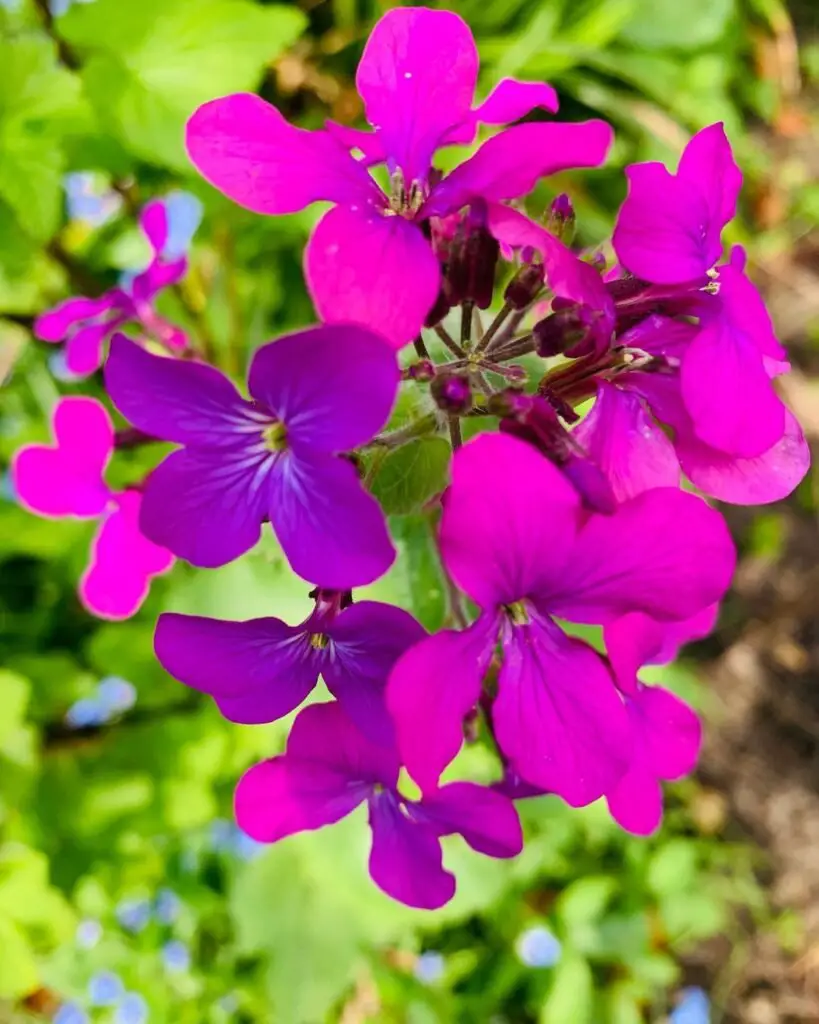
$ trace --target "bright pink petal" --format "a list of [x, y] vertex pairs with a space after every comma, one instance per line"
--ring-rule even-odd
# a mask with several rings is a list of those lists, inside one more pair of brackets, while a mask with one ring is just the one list
[[96, 317], [111, 308], [116, 302], [116, 292], [109, 292], [98, 298], [75, 297], [69, 299], [36, 318], [33, 329], [35, 336], [41, 340], [49, 342], [62, 342], [71, 329], [83, 321]]
[[95, 399], [78, 396], [61, 398], [54, 408], [53, 427], [55, 438], [66, 459], [75, 469], [77, 473], [98, 478], [102, 476], [114, 450], [114, 431], [110, 416], [104, 406]]
[[320, 317], [326, 322], [359, 324], [383, 335], [394, 348], [400, 348], [417, 336], [438, 294], [440, 279], [439, 264], [419, 226], [399, 216], [385, 216], [372, 208], [339, 206], [325, 215], [314, 230], [305, 252], [305, 271], [308, 287]]
[[150, 244], [155, 256], [159, 255], [165, 247], [168, 237], [168, 219], [165, 204], [161, 199], [154, 199], [145, 205], [141, 212], [139, 220], [140, 228]]
[[664, 432], [650, 416], [638, 395], [623, 390], [600, 380], [597, 389], [597, 397], [591, 410], [572, 433], [607, 478], [618, 501], [624, 501], [644, 491], [659, 487], [676, 487], [680, 481], [680, 467], [673, 445]]
[[118, 510], [118, 524], [127, 547], [127, 561], [132, 568], [147, 577], [151, 577], [165, 573], [173, 564], [175, 559], [171, 551], [154, 543], [145, 536], [140, 527], [140, 517], [143, 498], [142, 492], [129, 489], [114, 495], [114, 501]]
[[693, 709], [674, 694], [660, 687], [645, 686], [629, 701], [629, 712], [637, 734], [636, 742], [641, 749], [640, 758], [656, 777], [667, 780], [676, 780], [690, 773], [695, 768], [702, 741], [702, 729], [700, 721]]
[[782, 500], [793, 492], [810, 469], [811, 453], [803, 433], [795, 417], [786, 409], [784, 433], [780, 440], [764, 453], [752, 458], [734, 457], [702, 443], [690, 433], [678, 433], [675, 442], [677, 452], [684, 474], [704, 493], [722, 501], [742, 505], [762, 505]]
[[325, 123], [325, 130], [350, 150], [359, 150], [363, 156], [355, 158], [364, 166], [368, 167], [385, 161], [386, 157], [380, 135], [373, 131], [363, 130], [340, 124], [329, 119]]
[[604, 624], [631, 611], [640, 611], [659, 619], [686, 619], [721, 599], [730, 584], [736, 557], [733, 543], [723, 518], [696, 495], [668, 488], [646, 491], [619, 506], [614, 515], [591, 515], [566, 558], [571, 570], [565, 574], [560, 587], [542, 595], [542, 602], [553, 614], [571, 621]]
[[719, 267], [719, 286], [718, 299], [731, 323], [753, 341], [759, 351], [766, 357], [774, 361], [784, 361], [787, 356], [786, 350], [777, 339], [770, 315], [758, 290], [744, 272], [744, 252], [736, 245], [732, 251], [730, 263]]
[[724, 317], [704, 325], [689, 347], [682, 362], [680, 379], [683, 399], [698, 438], [709, 445], [734, 456], [751, 457], [761, 455], [782, 439], [785, 427], [785, 408], [774, 390], [758, 351], [749, 337], [736, 328]]
[[121, 621], [134, 615], [139, 609], [148, 594], [150, 587], [150, 578], [132, 569], [94, 560], [80, 580], [78, 591], [81, 602], [90, 613], [98, 617], [114, 621]]
[[593, 120], [581, 123], [529, 123], [509, 128], [485, 142], [474, 155], [448, 175], [433, 191], [421, 211], [422, 216], [442, 216], [456, 211], [476, 199], [499, 202], [528, 194], [541, 178], [572, 168], [595, 167], [603, 163], [613, 140], [613, 131], [605, 122]]
[[455, 892], [455, 877], [444, 869], [440, 842], [435, 832], [416, 823], [406, 816], [391, 793], [379, 793], [371, 798], [369, 819], [372, 832], [372, 846], [369, 862], [370, 875], [379, 888], [393, 898], [411, 907], [429, 910], [438, 909], [450, 900]]
[[424, 792], [436, 789], [441, 772], [459, 751], [463, 740], [463, 720], [480, 696], [482, 680], [491, 658], [497, 624], [493, 619], [481, 620], [464, 632], [444, 631], [427, 638], [411, 648], [398, 660], [390, 675], [387, 690], [387, 706], [393, 718], [402, 762]]
[[356, 85], [365, 105], [366, 118], [377, 132], [391, 169], [397, 167], [402, 170], [407, 184], [425, 179], [435, 151], [449, 130], [468, 117], [473, 99], [478, 70], [478, 54], [470, 29], [456, 13], [419, 8], [389, 10], [376, 24], [366, 44], [356, 75]]
[[520, 777], [546, 791], [557, 793], [573, 806], [583, 806], [595, 800], [612, 787], [627, 768], [631, 755], [631, 733], [624, 705], [600, 656], [588, 644], [567, 636], [547, 619], [537, 617], [530, 626], [513, 626], [504, 641], [503, 661], [492, 716], [498, 744]]
[[101, 324], [91, 324], [81, 327], [68, 338], [65, 345], [65, 364], [70, 373], [78, 377], [87, 376], [95, 372], [103, 364], [103, 345], [115, 326], [109, 323]]
[[370, 440], [387, 422], [398, 391], [400, 373], [394, 351], [382, 337], [364, 328], [337, 324], [318, 326], [284, 337], [257, 350], [253, 357], [248, 378], [249, 392], [284, 422], [288, 443], [297, 449], [301, 446], [313, 451], [339, 452], [350, 451]]
[[357, 163], [340, 143], [326, 132], [304, 130], [290, 125], [278, 110], [256, 95], [241, 92], [214, 100], [199, 107], [187, 123], [186, 138], [188, 154], [199, 171], [211, 184], [240, 205], [261, 214], [282, 214], [296, 212], [317, 201], [365, 203], [378, 201], [378, 190], [364, 168]]
[[538, 108], [555, 114], [559, 108], [559, 102], [556, 90], [550, 85], [546, 83], [520, 81], [512, 78], [505, 78], [498, 82], [484, 101], [473, 112], [474, 119], [481, 123], [493, 125], [506, 125], [518, 120]]
[[[134, 278], [130, 287], [130, 291], [137, 303], [150, 303], [158, 293], [181, 280], [187, 272], [188, 266], [188, 259], [183, 256], [178, 259], [168, 262], [158, 259], [152, 260], [148, 267]], [[138, 307], [139, 318], [149, 330], [155, 314], [152, 309], [147, 311], [150, 315], [146, 316], [142, 308]]]
[[661, 826], [663, 811], [663, 794], [661, 784], [642, 764], [630, 768], [611, 791], [606, 794], [606, 801], [611, 815], [622, 828], [636, 836], [651, 836]]
[[715, 253], [714, 263], [721, 253], [720, 232], [736, 215], [737, 203], [742, 185], [742, 173], [733, 158], [730, 144], [726, 136], [723, 123], [719, 122], [704, 128], [691, 138], [681, 157], [677, 177], [695, 188], [705, 199], [709, 207], [709, 241]]
[[565, 577], [566, 559], [577, 530], [579, 497], [567, 479], [550, 461], [525, 442], [505, 434], [481, 434], [458, 450], [452, 461], [452, 485], [446, 493], [440, 528], [440, 544], [443, 562], [457, 584], [482, 608], [488, 609], [523, 599]]
[[661, 284], [683, 283], [696, 280], [708, 272], [720, 257], [720, 248], [715, 252], [708, 238], [709, 206], [703, 195], [688, 182], [672, 175], [659, 162], [631, 165], [627, 170], [629, 181], [628, 195], [619, 213], [612, 238], [612, 242], [619, 261], [631, 273], [644, 280]]
[[472, 849], [487, 856], [510, 859], [520, 853], [523, 843], [521, 828], [517, 813], [511, 801], [495, 790], [469, 782], [452, 782], [428, 794], [413, 810], [414, 816], [434, 824], [442, 835], [456, 833], [462, 836]]

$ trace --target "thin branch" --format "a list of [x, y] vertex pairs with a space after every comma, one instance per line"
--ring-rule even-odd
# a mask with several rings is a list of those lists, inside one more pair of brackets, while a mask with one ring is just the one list
[[453, 450], [460, 448], [463, 442], [460, 420], [456, 414], [448, 418], [448, 424], [451, 442]]
[[472, 317], [474, 304], [471, 300], [463, 301], [461, 308], [462, 312], [461, 318], [460, 341], [461, 346], [465, 351], [469, 348], [472, 336]]
[[430, 360], [430, 355], [423, 338], [420, 334], [413, 341], [416, 352], [420, 359]]
[[463, 359], [466, 357], [466, 352], [452, 337], [446, 329], [440, 323], [433, 328], [436, 335], [451, 352], [458, 358]]
[[512, 308], [508, 303], [504, 303], [504, 305], [495, 317], [480, 340], [477, 346], [477, 351], [481, 352], [487, 349], [504, 323], [511, 312]]

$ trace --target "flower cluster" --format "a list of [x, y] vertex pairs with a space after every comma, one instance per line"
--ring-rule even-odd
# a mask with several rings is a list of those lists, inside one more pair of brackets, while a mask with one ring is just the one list
[[[554, 172], [602, 165], [613, 137], [605, 122], [554, 122], [559, 100], [548, 84], [504, 80], [476, 106], [477, 52], [468, 26], [451, 12], [406, 7], [385, 13], [366, 44], [356, 78], [369, 130], [328, 123], [320, 132], [296, 128], [256, 94], [217, 98], [192, 114], [187, 131], [188, 154], [205, 178], [237, 203], [264, 215], [284, 214], [329, 201], [305, 249], [305, 275], [321, 324], [270, 342], [254, 352], [244, 392], [153, 310], [152, 297], [185, 270], [162, 256], [167, 227], [161, 203], [150, 203], [141, 217], [155, 260], [130, 286], [94, 300], [74, 299], [41, 318], [36, 330], [46, 341], [66, 337], [78, 363], [92, 370], [111, 337], [103, 378], [109, 397], [131, 426], [115, 435], [103, 407], [88, 398], [63, 399], [55, 413], [56, 448], [30, 447], [17, 456], [14, 481], [21, 500], [40, 514], [103, 517], [93, 565], [81, 588], [87, 606], [104, 615], [128, 614], [174, 556], [204, 569], [225, 565], [249, 551], [269, 525], [293, 571], [307, 583], [314, 609], [300, 624], [269, 617], [236, 623], [164, 612], [156, 625], [155, 652], [170, 675], [210, 697], [230, 722], [266, 724], [300, 709], [322, 677], [332, 699], [298, 710], [284, 752], [250, 768], [237, 785], [235, 808], [239, 828], [261, 844], [329, 825], [366, 804], [372, 836], [370, 874], [383, 891], [411, 906], [436, 909], [454, 895], [455, 879], [444, 868], [441, 840], [454, 833], [487, 857], [514, 857], [523, 843], [514, 801], [545, 793], [579, 807], [604, 797], [615, 820], [632, 833], [649, 835], [662, 821], [662, 785], [693, 770], [701, 741], [699, 719], [676, 695], [640, 680], [642, 666], [672, 659], [681, 644], [709, 632], [734, 571], [735, 553], [725, 522], [705, 497], [751, 505], [781, 499], [808, 470], [808, 446], [774, 386], [789, 364], [737, 248], [723, 261], [723, 231], [735, 214], [742, 179], [721, 124], [705, 128], [689, 142], [675, 174], [655, 163], [633, 165], [612, 240], [614, 257], [573, 247], [576, 216], [568, 195], [558, 195], [540, 220], [525, 213], [523, 199]], [[430, 635], [407, 611], [352, 594], [380, 578], [398, 557], [389, 524], [370, 486], [380, 458], [421, 437], [448, 434], [452, 445], [448, 486], [426, 502], [451, 600], [447, 627]], [[132, 444], [160, 440], [175, 446], [145, 478], [120, 494], [107, 490], [101, 474], [120, 433]], [[490, 785], [458, 779], [460, 750], [478, 741], [497, 753], [498, 775]], [[455, 143], [468, 146], [489, 126], [490, 136], [447, 175], [434, 166], [438, 150]], [[418, 419], [397, 424], [390, 419], [402, 388], [417, 391]], [[126, 322], [142, 327], [134, 339], [118, 332]]]

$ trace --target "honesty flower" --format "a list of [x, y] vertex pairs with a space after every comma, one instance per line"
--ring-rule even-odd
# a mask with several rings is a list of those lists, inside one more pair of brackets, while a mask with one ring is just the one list
[[134, 276], [129, 284], [109, 290], [97, 298], [74, 297], [35, 319], [34, 335], [45, 342], [65, 342], [65, 361], [67, 369], [75, 376], [86, 376], [98, 369], [103, 360], [103, 346], [116, 330], [131, 322], [138, 324], [158, 341], [171, 349], [184, 349], [188, 343], [185, 333], [161, 317], [153, 306], [158, 293], [183, 278], [188, 268], [185, 255], [168, 261], [163, 254], [169, 238], [169, 223], [165, 202], [154, 199], [143, 208], [140, 218], [140, 227], [151, 247], [153, 255], [147, 268]]
[[562, 632], [552, 616], [582, 623], [604, 624], [637, 609], [661, 620], [685, 619], [713, 603], [728, 587], [736, 557], [723, 519], [696, 496], [671, 489], [653, 490], [619, 506], [611, 516], [584, 513], [577, 493], [560, 471], [528, 444], [509, 436], [483, 434], [456, 451], [440, 527], [440, 549], [445, 570], [481, 610], [477, 622], [461, 632], [446, 630], [421, 641], [398, 660], [387, 686], [387, 704], [394, 718], [402, 761], [424, 791], [435, 786], [441, 772], [461, 747], [463, 719], [481, 696], [482, 681], [499, 641], [502, 657], [491, 715], [495, 737], [511, 769], [527, 782], [561, 796], [572, 805], [587, 804], [611, 788], [626, 770], [631, 754], [631, 732], [626, 712], [603, 660], [589, 645]]
[[318, 591], [313, 612], [301, 623], [293, 627], [274, 617], [235, 622], [169, 613], [161, 615], [156, 627], [155, 650], [165, 670], [184, 683], [213, 696], [221, 712], [232, 721], [245, 724], [268, 723], [284, 716], [299, 706], [316, 685], [321, 674], [330, 692], [340, 701], [346, 714], [374, 742], [393, 743], [393, 727], [384, 707], [383, 692], [390, 669], [400, 654], [425, 635], [423, 627], [408, 613], [390, 605], [369, 601], [345, 605], [344, 596], [339, 592]]
[[716, 612], [715, 607], [686, 622], [675, 624], [675, 634], [669, 637], [668, 625], [659, 623], [640, 613], [631, 613], [605, 627], [604, 637], [616, 684], [624, 697], [633, 732], [633, 752], [628, 771], [605, 796], [613, 818], [626, 830], [638, 835], [649, 835], [659, 828], [663, 811], [661, 780], [677, 780], [691, 772], [696, 764], [701, 744], [701, 726], [696, 714], [684, 701], [662, 687], [644, 685], [638, 678], [639, 669], [646, 664], [672, 660], [680, 643], [708, 634], [713, 625]]
[[97, 400], [78, 396], [62, 398], [55, 405], [52, 423], [55, 446], [31, 445], [23, 447], [13, 456], [12, 471], [15, 489], [21, 503], [31, 511], [49, 518], [74, 517], [100, 520], [100, 528], [93, 542], [91, 562], [80, 583], [79, 595], [84, 605], [96, 616], [114, 619], [127, 618], [135, 613], [147, 595], [152, 578], [167, 571], [173, 563], [173, 554], [148, 540], [141, 532], [138, 523], [141, 495], [137, 490], [112, 491], [104, 482], [104, 473], [114, 449], [114, 432], [108, 412]]
[[[318, 223], [305, 252], [305, 273], [319, 316], [328, 321], [355, 321], [375, 328], [398, 347], [416, 337], [439, 292], [441, 268], [425, 233], [425, 223], [471, 206], [517, 198], [529, 192], [541, 177], [569, 168], [596, 166], [604, 159], [613, 137], [609, 126], [597, 120], [580, 124], [530, 123], [510, 128], [484, 143], [473, 156], [445, 177], [432, 166], [436, 150], [449, 143], [471, 141], [478, 121], [494, 124], [516, 119], [538, 106], [556, 110], [556, 97], [549, 86], [505, 80], [476, 111], [472, 109], [478, 70], [477, 48], [469, 28], [456, 13], [407, 7], [388, 11], [374, 28], [361, 59], [356, 81], [373, 134], [343, 130], [307, 131], [288, 124], [279, 112], [256, 95], [236, 94], [200, 106], [187, 125], [188, 155], [205, 178], [236, 202], [260, 214], [291, 214], [321, 199], [336, 204]], [[391, 182], [390, 195], [385, 194], [366, 170], [366, 163], [386, 162]], [[349, 153], [349, 145], [362, 149], [366, 158], [360, 163]]]
[[[744, 253], [737, 251], [730, 262], [715, 269], [716, 296], [701, 295], [697, 311], [701, 327], [685, 350], [680, 367], [681, 394], [698, 440], [730, 455], [751, 458], [760, 456], [781, 440], [786, 429], [786, 410], [772, 386], [765, 360], [783, 360], [786, 354], [776, 338], [763, 303], [752, 283], [744, 275]], [[613, 245], [623, 268], [645, 281], [680, 286], [689, 293], [705, 286], [722, 253], [721, 230], [735, 215], [742, 179], [721, 122], [703, 129], [687, 144], [675, 176], [659, 163], [636, 164], [628, 168], [629, 193], [621, 209], [613, 235]]]
[[379, 505], [360, 483], [355, 466], [342, 454], [370, 441], [387, 420], [398, 389], [399, 372], [393, 352], [378, 336], [362, 328], [336, 325], [309, 329], [265, 345], [255, 352], [247, 380], [252, 402], [242, 398], [230, 380], [210, 365], [152, 355], [122, 335], [113, 338], [105, 376], [109, 395], [125, 417], [147, 434], [182, 445], [155, 469], [145, 485], [141, 522], [146, 535], [196, 566], [213, 567], [226, 564], [250, 549], [259, 539], [263, 521], [269, 520], [294, 571], [314, 584], [335, 590], [371, 583], [388, 569], [395, 555]]
[[433, 910], [445, 904], [455, 893], [455, 878], [443, 868], [440, 836], [458, 832], [475, 851], [497, 858], [514, 857], [522, 848], [522, 835], [513, 804], [499, 793], [469, 782], [448, 783], [417, 802], [405, 798], [398, 790], [399, 761], [395, 750], [370, 741], [355, 728], [338, 703], [311, 704], [299, 713], [288, 738], [286, 753], [251, 767], [239, 782], [234, 800], [238, 826], [258, 841], [270, 843], [301, 831], [314, 830], [338, 821], [366, 801], [373, 842], [368, 866], [374, 882], [390, 896], [410, 906]]

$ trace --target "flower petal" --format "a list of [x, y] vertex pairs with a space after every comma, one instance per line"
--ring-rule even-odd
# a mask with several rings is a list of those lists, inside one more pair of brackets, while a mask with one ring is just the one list
[[785, 427], [785, 408], [773, 388], [760, 354], [749, 337], [730, 323], [726, 317], [720, 318], [704, 325], [690, 345], [682, 361], [680, 376], [683, 399], [697, 437], [709, 445], [734, 456], [751, 457], [760, 455], [781, 440]]
[[272, 722], [288, 714], [299, 706], [316, 685], [323, 661], [323, 653], [313, 648], [303, 626], [290, 626], [275, 617], [238, 622], [222, 621], [205, 617], [163, 613], [158, 619], [153, 646], [158, 659], [167, 672], [186, 685], [215, 697], [222, 713], [230, 720], [243, 724], [254, 724]]
[[518, 120], [538, 108], [555, 114], [559, 108], [559, 102], [556, 90], [547, 83], [521, 81], [511, 78], [504, 78], [498, 82], [483, 102], [472, 112], [475, 120], [483, 124], [498, 125], [506, 125]]
[[298, 449], [301, 445], [314, 451], [335, 452], [348, 451], [368, 442], [387, 423], [398, 389], [400, 374], [394, 351], [381, 337], [362, 327], [336, 324], [320, 326], [284, 337], [257, 350], [251, 364], [248, 381], [250, 393], [285, 423], [289, 444]]
[[152, 472], [145, 486], [140, 525], [148, 538], [194, 565], [209, 568], [224, 565], [245, 553], [257, 543], [268, 508], [271, 475], [269, 461], [243, 452], [209, 452], [184, 449], [172, 453]]
[[464, 632], [445, 630], [429, 637], [412, 647], [400, 658], [391, 672], [387, 688], [387, 705], [394, 721], [401, 759], [412, 777], [424, 792], [436, 789], [441, 772], [457, 754], [463, 741], [463, 720], [479, 699], [482, 680], [491, 659], [497, 623], [493, 618], [483, 618]]
[[580, 123], [529, 123], [509, 128], [485, 142], [475, 154], [449, 174], [435, 187], [420, 213], [421, 217], [442, 216], [454, 212], [476, 199], [499, 202], [528, 194], [541, 178], [567, 169], [599, 166], [605, 159], [613, 138], [612, 128], [603, 121], [592, 120]]
[[481, 434], [456, 451], [452, 465], [452, 483], [445, 496], [439, 534], [443, 564], [461, 589], [485, 610], [517, 601], [563, 577], [565, 560], [576, 533], [580, 500], [574, 488], [551, 462], [525, 442], [505, 434]]
[[663, 431], [648, 414], [639, 396], [625, 391], [603, 381], [598, 381], [596, 399], [589, 413], [573, 431], [572, 435], [586, 450], [591, 458], [603, 472], [611, 485], [616, 498], [621, 502], [652, 488], [678, 486], [680, 481], [680, 466], [673, 445]]
[[611, 815], [623, 829], [635, 835], [642, 836], [652, 835], [661, 825], [663, 813], [663, 794], [661, 785], [657, 778], [643, 765], [636, 765], [631, 767], [610, 792], [606, 794], [606, 801]]
[[142, 302], [150, 302], [159, 292], [181, 280], [187, 272], [188, 266], [188, 259], [184, 256], [171, 262], [166, 262], [160, 259], [153, 259], [148, 267], [134, 278], [130, 286], [130, 290], [135, 300]]
[[103, 347], [105, 342], [115, 325], [105, 322], [100, 324], [94, 323], [82, 326], [67, 339], [65, 346], [65, 366], [71, 374], [78, 377], [88, 376], [98, 370], [103, 362]]
[[478, 54], [472, 34], [466, 23], [454, 12], [418, 8], [389, 10], [376, 24], [366, 44], [356, 75], [357, 89], [364, 102], [367, 120], [376, 129], [391, 170], [401, 168], [407, 184], [426, 179], [435, 150], [450, 130], [469, 116], [478, 74]]
[[693, 484], [706, 494], [719, 500], [741, 505], [760, 505], [782, 500], [793, 492], [810, 469], [811, 453], [803, 433], [795, 417], [786, 409], [785, 416], [785, 430], [781, 439], [761, 455], [749, 458], [731, 456], [701, 442], [690, 432], [677, 434], [675, 445], [683, 471]]
[[732, 250], [730, 263], [720, 266], [718, 279], [719, 285], [718, 300], [730, 322], [745, 335], [751, 339], [758, 350], [771, 360], [782, 361], [787, 358], [787, 351], [777, 339], [771, 318], [763, 299], [753, 282], [743, 273], [745, 260], [744, 251], [736, 245]]
[[394, 348], [400, 348], [417, 336], [438, 294], [441, 269], [429, 244], [418, 225], [398, 216], [386, 216], [369, 208], [350, 206], [331, 209], [316, 226], [305, 250], [305, 272], [310, 293], [322, 320], [333, 323], [357, 323], [384, 336]]
[[317, 201], [365, 203], [378, 200], [378, 190], [364, 168], [357, 163], [339, 142], [326, 132], [304, 130], [290, 125], [278, 110], [254, 94], [238, 93], [208, 102], [198, 108], [187, 123], [186, 144], [191, 160], [205, 179], [239, 205], [260, 214], [282, 214], [296, 212]]
[[691, 138], [680, 159], [677, 178], [688, 183], [704, 197], [709, 207], [708, 242], [715, 254], [713, 262], [718, 258], [721, 251], [720, 235], [722, 230], [736, 215], [737, 203], [742, 185], [742, 173], [733, 158], [730, 144], [726, 136], [723, 123], [719, 122], [703, 128]]
[[233, 447], [256, 434], [260, 436], [266, 419], [256, 413], [250, 403], [242, 399], [229, 379], [210, 365], [151, 354], [123, 335], [113, 337], [105, 372], [106, 389], [117, 408], [135, 426], [153, 436], [168, 441], [210, 448]]
[[629, 711], [637, 736], [636, 741], [641, 751], [640, 758], [658, 779], [676, 780], [690, 773], [696, 765], [702, 741], [702, 727], [698, 717], [691, 707], [671, 692], [656, 686], [643, 686], [629, 704]]
[[708, 234], [710, 212], [706, 198], [688, 182], [671, 174], [660, 163], [645, 163], [628, 166], [629, 192], [619, 212], [612, 239], [619, 262], [631, 273], [644, 280], [660, 284], [675, 284], [696, 280], [710, 270], [719, 258], [721, 246], [715, 250]]
[[523, 840], [519, 818], [512, 802], [496, 790], [469, 782], [452, 782], [428, 794], [413, 809], [413, 816], [434, 824], [442, 835], [457, 833], [477, 852], [496, 858], [515, 857], [522, 850]]
[[160, 199], [154, 199], [147, 203], [142, 209], [139, 219], [139, 227], [147, 239], [153, 251], [155, 256], [159, 256], [167, 243], [168, 235], [168, 219], [164, 201]]
[[402, 609], [377, 602], [365, 601], [354, 604], [342, 612], [328, 630], [332, 643], [332, 656], [323, 667], [323, 674], [327, 687], [359, 729], [375, 742], [394, 744], [394, 726], [385, 706], [385, 690], [390, 671], [401, 654], [425, 637], [425, 630], [414, 618]]
[[283, 454], [270, 478], [268, 509], [270, 521], [293, 571], [307, 581], [327, 589], [347, 589], [372, 583], [387, 571], [396, 556], [379, 503], [364, 488], [352, 463], [342, 457], [293, 451]]
[[380, 793], [370, 799], [370, 824], [372, 831], [372, 847], [369, 860], [369, 871], [374, 882], [389, 896], [411, 907], [429, 910], [438, 909], [449, 901], [455, 893], [455, 877], [444, 869], [440, 842], [434, 831], [412, 821], [405, 816], [392, 794]]
[[491, 711], [498, 743], [520, 777], [542, 789], [556, 793], [573, 806], [583, 806], [595, 800], [612, 787], [627, 768], [631, 755], [631, 733], [626, 710], [601, 657], [587, 643], [568, 637], [550, 621], [537, 616], [530, 625], [513, 627], [505, 642], [497, 696]]
[[111, 308], [117, 302], [118, 293], [111, 291], [98, 298], [74, 297], [67, 300], [36, 318], [33, 327], [33, 332], [38, 339], [48, 342], [59, 342], [64, 340], [73, 327], [86, 320], [96, 317]]
[[735, 549], [723, 518], [695, 495], [667, 488], [644, 492], [624, 503], [611, 516], [590, 515], [567, 559], [572, 571], [565, 574], [561, 588], [542, 596], [542, 603], [553, 614], [571, 621], [604, 624], [631, 611], [640, 611], [659, 619], [686, 619], [722, 598], [730, 583], [735, 563]]

